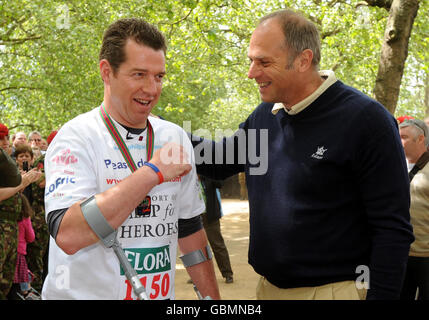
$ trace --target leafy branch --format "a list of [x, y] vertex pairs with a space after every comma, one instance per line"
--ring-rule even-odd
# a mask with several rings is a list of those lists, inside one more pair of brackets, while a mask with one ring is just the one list
[[43, 88], [38, 87], [22, 86], [9, 86], [11, 87], [0, 88], [0, 92], [8, 91], [13, 90], [18, 90], [22, 89], [31, 90], [43, 90]]

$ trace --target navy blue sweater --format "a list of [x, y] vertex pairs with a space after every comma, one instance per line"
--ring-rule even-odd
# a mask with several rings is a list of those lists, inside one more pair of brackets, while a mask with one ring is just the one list
[[[283, 109], [276, 115], [271, 114], [272, 104], [262, 102], [240, 127], [250, 137], [251, 130], [256, 131], [256, 141], [247, 139], [247, 149], [254, 143], [258, 152], [267, 152], [268, 167], [264, 175], [250, 175], [249, 170], [259, 165], [247, 156], [244, 162], [236, 156], [234, 164], [201, 164], [197, 166], [198, 172], [216, 179], [223, 179], [240, 171], [245, 171], [249, 195], [250, 217], [250, 235], [249, 262], [257, 273], [261, 274], [278, 287], [287, 288], [322, 285], [328, 283], [347, 280], [357, 280], [365, 266], [369, 268], [369, 284], [368, 299], [385, 299], [398, 298], [404, 276], [410, 243], [414, 240], [409, 219], [409, 184], [405, 159], [395, 119], [378, 103], [360, 92], [337, 81], [309, 106], [296, 115], [288, 115]], [[224, 138], [223, 143], [211, 143], [214, 150], [235, 141], [235, 152], [240, 148], [237, 137]], [[268, 147], [260, 137], [261, 129], [268, 129]]]

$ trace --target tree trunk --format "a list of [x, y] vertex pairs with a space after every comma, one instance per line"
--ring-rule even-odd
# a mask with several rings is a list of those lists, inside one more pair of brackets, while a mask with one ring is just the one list
[[382, 45], [380, 62], [374, 90], [375, 99], [385, 106], [387, 110], [394, 114], [398, 99], [401, 81], [404, 69], [405, 62], [408, 54], [408, 44], [412, 28], [419, 6], [419, 0], [393, 0], [391, 6], [383, 43]]
[[424, 86], [424, 99], [425, 111], [426, 117], [429, 117], [429, 71], [426, 72], [426, 77]]

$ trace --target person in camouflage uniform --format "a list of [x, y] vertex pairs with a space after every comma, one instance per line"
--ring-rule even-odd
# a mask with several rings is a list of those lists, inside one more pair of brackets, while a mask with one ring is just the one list
[[[32, 287], [36, 290], [40, 292], [42, 288], [42, 285], [47, 273], [47, 255], [49, 240], [49, 235], [48, 226], [45, 220], [44, 194], [45, 190], [45, 177], [43, 173], [42, 177], [31, 185], [32, 189], [32, 200], [31, 205], [35, 215], [32, 218], [32, 223], [35, 234], [35, 241], [27, 245], [27, 259], [28, 267], [35, 277], [32, 282]], [[34, 161], [33, 167], [37, 168], [44, 173], [44, 154]]]
[[17, 221], [19, 212], [20, 212], [22, 203], [18, 194], [12, 196], [3, 194], [7, 189], [17, 187], [21, 182], [19, 171], [14, 161], [11, 159], [6, 151], [9, 147], [9, 130], [5, 125], [0, 123], [0, 174], [2, 178], [0, 187], [2, 192], [0, 200], [0, 299], [4, 300], [12, 285], [14, 275], [17, 250], [18, 228]]
[[17, 253], [18, 231], [18, 227], [17, 220], [22, 209], [22, 200], [19, 193], [17, 193], [13, 196], [0, 202], [0, 299], [4, 301], [12, 285], [15, 271]]
[[[23, 209], [27, 210], [31, 210], [29, 203], [24, 200], [21, 190], [41, 177], [41, 172], [35, 169], [21, 175], [15, 161], [11, 159], [6, 151], [9, 147], [9, 133], [8, 129], [4, 124], [0, 123], [0, 176], [2, 177], [0, 185], [0, 300], [6, 299], [12, 285], [15, 271], [16, 263], [18, 239], [18, 220]], [[27, 206], [22, 206], [24, 201]]]

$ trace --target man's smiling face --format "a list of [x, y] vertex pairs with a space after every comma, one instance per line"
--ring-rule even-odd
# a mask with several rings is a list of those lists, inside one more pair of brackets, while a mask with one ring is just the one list
[[165, 74], [165, 56], [163, 50], [155, 50], [147, 46], [139, 44], [132, 40], [128, 40], [124, 48], [126, 59], [114, 73], [109, 65], [110, 70], [108, 77], [109, 102], [106, 107], [115, 120], [124, 125], [137, 128], [145, 126], [147, 117], [160, 98], [162, 87], [162, 81]]
[[294, 102], [293, 100], [294, 92], [297, 87], [294, 67], [290, 65], [288, 50], [285, 45], [285, 38], [279, 22], [275, 19], [271, 19], [264, 22], [256, 28], [251, 38], [248, 52], [248, 56], [250, 60], [250, 65], [248, 73], [248, 77], [255, 80], [258, 84], [261, 98], [264, 102], [281, 103], [287, 105]]

